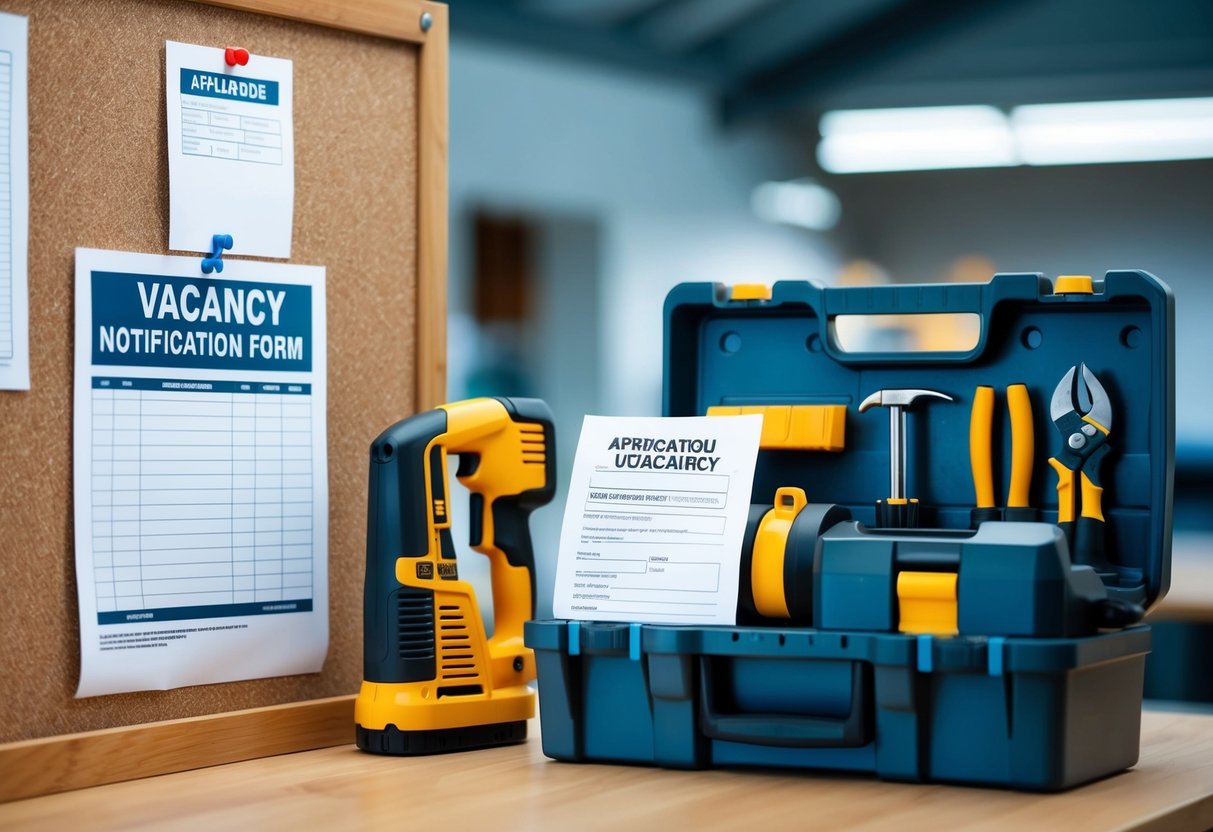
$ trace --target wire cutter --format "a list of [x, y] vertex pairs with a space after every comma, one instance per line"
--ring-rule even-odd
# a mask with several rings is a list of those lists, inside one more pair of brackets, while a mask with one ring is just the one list
[[[1118, 573], [1105, 559], [1105, 519], [1102, 512], [1102, 489], [1098, 469], [1110, 448], [1108, 440], [1112, 425], [1112, 408], [1106, 392], [1094, 373], [1082, 364], [1068, 370], [1054, 391], [1050, 407], [1050, 416], [1061, 437], [1061, 452], [1047, 461], [1057, 474], [1058, 522], [1069, 543], [1073, 563], [1091, 565], [1102, 577], [1116, 577]], [[1083, 413], [1078, 409], [1081, 398], [1088, 398], [1091, 406]], [[1076, 500], [1081, 496], [1081, 513], [1076, 518]], [[1084, 384], [1086, 396], [1082, 395]]]

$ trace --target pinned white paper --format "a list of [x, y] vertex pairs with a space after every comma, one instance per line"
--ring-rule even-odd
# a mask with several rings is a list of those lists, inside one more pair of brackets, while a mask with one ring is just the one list
[[553, 607], [556, 617], [587, 620], [684, 624], [735, 624], [741, 549], [746, 526], [762, 424], [761, 415], [721, 417], [631, 418], [585, 417], [577, 450], [561, 534]]
[[290, 60], [251, 54], [246, 65], [227, 66], [224, 49], [166, 42], [166, 99], [170, 194], [169, 249], [210, 253], [214, 234], [231, 234], [234, 239], [232, 254], [290, 258], [294, 191], [293, 94], [293, 65]]

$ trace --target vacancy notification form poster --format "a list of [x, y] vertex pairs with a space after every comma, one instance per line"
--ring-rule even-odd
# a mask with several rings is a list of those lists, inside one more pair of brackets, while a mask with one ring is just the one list
[[290, 258], [294, 199], [293, 68], [292, 61], [252, 53], [246, 65], [226, 66], [224, 49], [166, 42], [166, 102], [170, 197], [169, 249], [210, 253], [214, 234], [230, 234], [233, 238], [232, 254]]
[[75, 545], [81, 640], [79, 697], [320, 671], [328, 642], [325, 270], [321, 267], [230, 260], [221, 275], [201, 276], [198, 258], [76, 249], [74, 444]]

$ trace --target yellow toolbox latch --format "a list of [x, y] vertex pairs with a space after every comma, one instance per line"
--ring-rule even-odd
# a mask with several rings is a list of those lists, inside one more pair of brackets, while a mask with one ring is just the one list
[[1054, 294], [1093, 294], [1093, 281], [1091, 276], [1087, 275], [1065, 275], [1057, 277], [1054, 287]]
[[730, 287], [730, 300], [735, 301], [770, 300], [772, 295], [772, 291], [771, 287], [765, 284], [755, 283], [746, 283], [744, 284], [736, 284]]
[[958, 634], [957, 573], [949, 573], [904, 571], [898, 574], [897, 589], [900, 612], [899, 631], [905, 633], [947, 636]]

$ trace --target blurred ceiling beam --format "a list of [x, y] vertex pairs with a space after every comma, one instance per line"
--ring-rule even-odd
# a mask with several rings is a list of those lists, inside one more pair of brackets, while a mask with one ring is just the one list
[[[617, 25], [649, 12], [656, 7], [667, 5], [671, 0], [521, 0], [516, 4], [522, 12], [553, 16], [598, 24], [606, 24]], [[458, 0], [451, 0], [452, 4]]]
[[843, 2], [801, 2], [797, 0], [780, 0], [758, 13], [747, 16], [714, 38], [697, 45], [694, 52], [697, 57], [727, 66], [735, 79], [814, 48], [855, 24], [902, 0], [847, 0]]
[[[714, 88], [723, 86], [725, 79], [722, 69], [710, 62], [663, 52], [617, 29], [594, 25], [592, 21], [582, 23], [575, 19], [529, 12], [525, 6], [494, 0], [449, 0], [451, 30], [459, 34], [595, 60], [630, 69], [658, 74], [672, 79], [695, 82]], [[637, 14], [647, 14], [652, 4], [635, 6]]]
[[852, 23], [811, 48], [758, 68], [733, 81], [719, 100], [719, 110], [724, 123], [730, 125], [771, 118], [793, 109], [809, 107], [829, 89], [878, 64], [892, 61], [907, 52], [919, 50], [969, 24], [979, 16], [1007, 9], [1023, 0], [900, 0]]
[[664, 49], [684, 53], [715, 39], [767, 10], [777, 0], [678, 0], [650, 14], [635, 27], [639, 37]]
[[802, 114], [804, 124], [814, 124], [819, 110], [886, 108], [892, 106], [945, 106], [982, 101], [1005, 107], [1026, 103], [1060, 103], [1064, 102], [1208, 96], [1213, 88], [1213, 68], [1154, 69], [1120, 68], [1091, 72], [1067, 72], [1042, 66], [1037, 74], [996, 76], [976, 75], [961, 79], [908, 79], [864, 84], [858, 87], [833, 89], [816, 101], [820, 105]]

